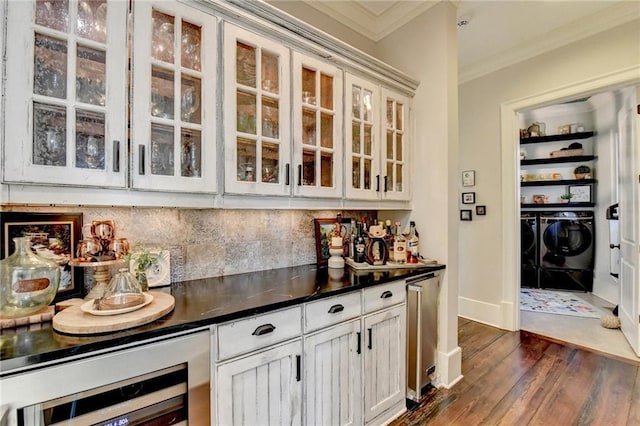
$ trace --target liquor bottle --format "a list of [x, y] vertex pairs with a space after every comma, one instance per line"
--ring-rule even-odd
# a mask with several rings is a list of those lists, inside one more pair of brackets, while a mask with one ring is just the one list
[[389, 262], [393, 262], [394, 260], [393, 256], [394, 250], [394, 236], [391, 227], [391, 220], [386, 220], [385, 225], [386, 223], [386, 232], [384, 238], [387, 248], [389, 255], [389, 259], [388, 257]]
[[355, 251], [355, 242], [357, 229], [356, 225], [356, 221], [355, 219], [351, 219], [351, 232], [349, 238], [349, 257], [350, 259], [354, 259]]
[[398, 264], [402, 264], [406, 263], [407, 259], [407, 255], [406, 250], [407, 247], [405, 238], [401, 231], [401, 225], [399, 221], [395, 223], [396, 228], [396, 232], [394, 238], [394, 262]]
[[354, 263], [364, 263], [366, 260], [366, 244], [363, 233], [362, 227], [362, 223], [357, 223], [357, 234], [355, 240], [355, 244]]
[[407, 241], [407, 263], [419, 263], [419, 239], [415, 223], [414, 221], [410, 221], [410, 228], [409, 235]]

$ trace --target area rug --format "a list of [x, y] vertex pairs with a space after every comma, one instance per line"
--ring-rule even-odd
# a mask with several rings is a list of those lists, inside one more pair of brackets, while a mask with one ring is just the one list
[[527, 311], [565, 315], [593, 318], [599, 318], [604, 314], [599, 309], [572, 293], [537, 289], [520, 289], [520, 308]]

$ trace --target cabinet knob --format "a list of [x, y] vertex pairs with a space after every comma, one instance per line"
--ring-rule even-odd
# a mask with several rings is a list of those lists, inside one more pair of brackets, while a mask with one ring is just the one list
[[256, 328], [252, 334], [253, 335], [258, 336], [270, 333], [274, 331], [276, 327], [271, 324], [265, 324]]

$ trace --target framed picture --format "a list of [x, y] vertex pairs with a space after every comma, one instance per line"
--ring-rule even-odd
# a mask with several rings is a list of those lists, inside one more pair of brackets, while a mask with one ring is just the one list
[[[147, 278], [149, 288], [156, 287], [166, 286], [171, 284], [171, 274], [170, 251], [154, 247], [148, 249], [151, 257], [155, 259], [155, 264], [147, 267], [145, 271]], [[130, 263], [130, 271], [136, 271], [138, 268], [138, 257], [133, 253]]]
[[346, 240], [351, 232], [351, 219], [341, 219], [341, 223], [339, 225], [339, 230], [337, 230], [336, 218], [330, 218], [326, 219], [322, 218], [316, 218], [314, 221], [316, 247], [317, 263], [319, 265], [327, 265], [330, 256], [329, 249], [331, 238], [335, 229], [343, 238], [343, 247], [348, 247]]
[[573, 186], [569, 186], [569, 192], [572, 196], [570, 200], [572, 203], [577, 202], [591, 202], [591, 185], [575, 185]]
[[462, 204], [474, 204], [475, 202], [475, 192], [465, 192], [467, 193], [462, 193]]
[[463, 221], [471, 221], [472, 219], [472, 210], [460, 210], [460, 220]]
[[486, 206], [482, 205], [478, 205], [477, 207], [476, 205], [476, 215], [486, 215]]
[[475, 171], [473, 170], [462, 171], [462, 185], [466, 187], [473, 186], [475, 185]]
[[60, 267], [61, 277], [57, 294], [53, 303], [74, 297], [83, 297], [83, 268], [71, 268], [70, 261], [75, 255], [77, 242], [81, 239], [82, 221], [82, 213], [42, 213], [0, 212], [1, 242], [0, 257], [4, 259], [15, 251], [13, 237], [31, 236], [31, 249], [40, 256], [56, 261]]

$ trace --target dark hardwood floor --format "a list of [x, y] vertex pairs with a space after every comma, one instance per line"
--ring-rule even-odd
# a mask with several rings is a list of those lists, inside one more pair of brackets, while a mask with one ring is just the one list
[[459, 318], [459, 344], [462, 349], [462, 367], [464, 378], [451, 389], [431, 389], [419, 405], [392, 423], [392, 425], [519, 425], [592, 425], [596, 426], [640, 425], [640, 363], [612, 358], [526, 332], [509, 332]]

